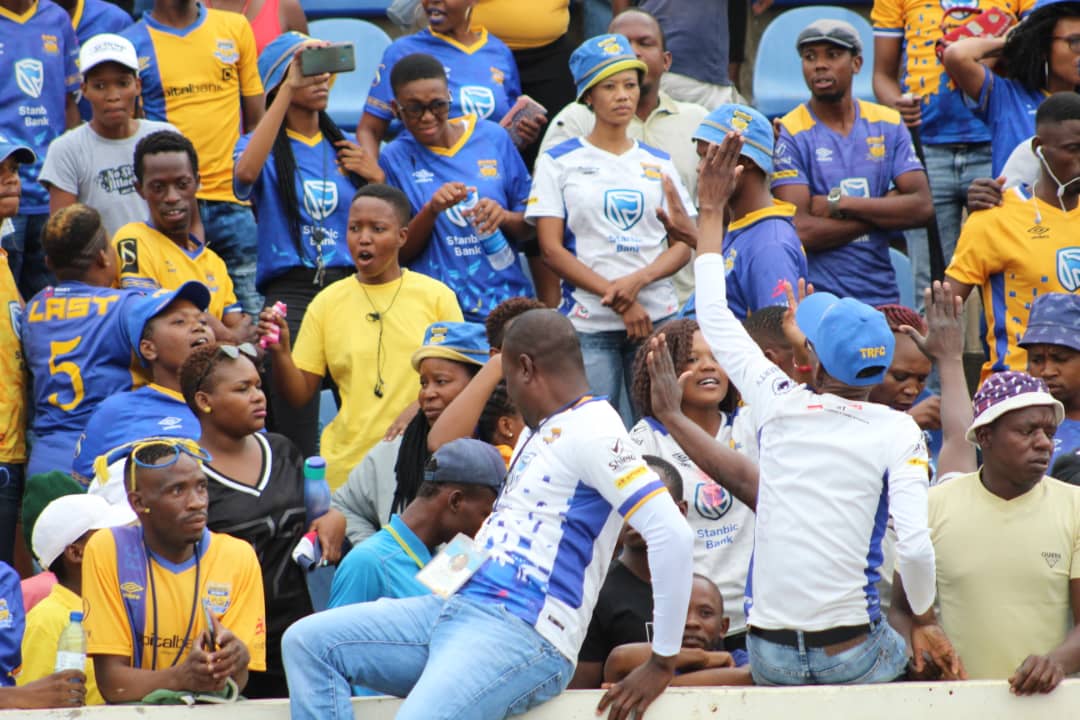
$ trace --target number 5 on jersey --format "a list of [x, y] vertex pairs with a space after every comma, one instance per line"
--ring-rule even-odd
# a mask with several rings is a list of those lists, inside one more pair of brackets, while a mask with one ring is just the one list
[[81, 335], [70, 340], [50, 342], [49, 370], [51, 375], [65, 374], [70, 378], [73, 396], [69, 402], [61, 402], [59, 392], [51, 393], [48, 397], [48, 402], [66, 412], [70, 411], [79, 406], [85, 397], [84, 384], [80, 368], [76, 363], [69, 360], [58, 362], [58, 357], [72, 353], [77, 349], [82, 339]]

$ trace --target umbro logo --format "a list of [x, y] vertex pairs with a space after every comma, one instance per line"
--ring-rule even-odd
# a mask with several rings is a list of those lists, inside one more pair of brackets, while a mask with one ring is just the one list
[[1056, 552], [1042, 552], [1041, 555], [1046, 562], [1049, 567], [1052, 568], [1056, 566], [1061, 559], [1061, 554]]
[[1049, 232], [1049, 228], [1038, 224], [1028, 228], [1027, 231], [1030, 234], [1039, 236], [1043, 236]]

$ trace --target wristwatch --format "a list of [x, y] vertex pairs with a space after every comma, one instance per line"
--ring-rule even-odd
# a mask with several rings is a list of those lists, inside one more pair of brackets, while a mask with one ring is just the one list
[[843, 215], [839, 208], [839, 202], [842, 196], [841, 188], [837, 187], [832, 187], [827, 196], [828, 215], [833, 218], [839, 218]]

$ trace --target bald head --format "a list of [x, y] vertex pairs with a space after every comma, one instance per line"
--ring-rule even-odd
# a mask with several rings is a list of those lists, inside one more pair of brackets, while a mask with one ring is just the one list
[[503, 353], [510, 358], [525, 354], [531, 358], [539, 374], [557, 373], [578, 378], [584, 376], [584, 367], [579, 340], [572, 324], [565, 316], [555, 310], [545, 309], [534, 309], [519, 315], [507, 329], [503, 342]]
[[651, 13], [637, 8], [628, 8], [615, 16], [608, 27], [608, 32], [630, 36], [626, 30], [630, 27], [635, 27], [639, 24], [645, 24], [650, 28], [650, 32], [655, 33], [661, 51], [666, 51], [666, 38], [659, 23]]

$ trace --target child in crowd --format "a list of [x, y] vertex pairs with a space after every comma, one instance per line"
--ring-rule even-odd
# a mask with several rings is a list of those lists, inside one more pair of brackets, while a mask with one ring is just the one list
[[410, 422], [402, 436], [378, 443], [349, 474], [347, 483], [333, 494], [332, 506], [342, 511], [348, 519], [348, 539], [355, 545], [380, 529], [394, 513], [400, 513], [414, 498], [424, 476], [424, 465], [431, 456], [428, 437], [430, 428], [448, 406], [466, 387], [488, 358], [489, 352], [482, 325], [462, 322], [437, 322], [426, 328], [423, 344], [412, 354], [411, 365], [420, 377], [418, 402], [421, 409]]
[[[675, 661], [676, 671], [670, 686], [704, 686], [753, 685], [747, 652], [738, 649], [728, 652], [723, 649], [729, 621], [725, 615], [723, 598], [718, 588], [708, 578], [695, 574], [681, 650]], [[619, 646], [613, 650], [604, 665], [604, 684], [621, 681], [635, 669], [647, 661], [652, 653], [651, 644], [647, 642]]]
[[[417, 371], [404, 360], [422, 343], [426, 328], [433, 323], [462, 321], [461, 311], [453, 292], [440, 282], [400, 267], [397, 254], [406, 240], [410, 213], [408, 200], [400, 190], [376, 183], [359, 189], [350, 203], [347, 237], [349, 251], [358, 271], [355, 276], [337, 281], [319, 293], [308, 308], [293, 350], [287, 322], [269, 308], [260, 315], [259, 332], [266, 341], [272, 364], [273, 381], [284, 398], [295, 408], [309, 401], [319, 389], [327, 372], [342, 392], [339, 415], [322, 431], [321, 453], [327, 460], [327, 478], [331, 489], [338, 489], [414, 396]], [[375, 530], [382, 525], [378, 518], [373, 521]]]
[[1054, 438], [1054, 453], [1051, 462], [1080, 449], [1080, 296], [1073, 294], [1050, 293], [1038, 296], [1032, 304], [1027, 328], [1018, 345], [1028, 351], [1028, 373], [1043, 380], [1051, 393], [1064, 406], [1065, 416], [1058, 426]]
[[172, 291], [162, 290], [139, 299], [131, 305], [124, 317], [124, 329], [131, 348], [150, 375], [151, 383], [132, 391], [119, 393], [104, 399], [90, 417], [75, 448], [73, 475], [84, 484], [92, 482], [90, 491], [101, 494], [112, 503], [125, 503], [127, 495], [121, 477], [122, 466], [130, 444], [148, 437], [167, 436], [197, 440], [200, 434], [199, 422], [184, 402], [180, 384], [180, 368], [194, 349], [214, 341], [205, 320], [211, 294], [204, 285], [191, 281]]
[[27, 468], [28, 475], [57, 470], [71, 472], [72, 450], [97, 407], [110, 396], [132, 389], [131, 348], [124, 327], [124, 319], [140, 296], [138, 291], [114, 288], [118, 275], [118, 256], [106, 233], [102, 216], [92, 208], [77, 202], [53, 213], [41, 235], [47, 263], [59, 282], [35, 295], [28, 303], [21, 320], [23, 349], [32, 380], [34, 442]]
[[[488, 258], [477, 234], [503, 231], [513, 248], [532, 234], [523, 217], [530, 184], [529, 173], [505, 128], [471, 114], [451, 120], [447, 75], [442, 62], [427, 54], [411, 54], [395, 62], [390, 78], [395, 98], [392, 106], [407, 130], [382, 150], [378, 159], [389, 183], [406, 191], [414, 214], [401, 256], [413, 269], [439, 279], [455, 291], [467, 321], [481, 322], [496, 305], [511, 296], [533, 295], [533, 288], [516, 257], [509, 265], [497, 269]], [[473, 188], [478, 198], [476, 207], [466, 211], [461, 205]]]
[[79, 65], [82, 76], [81, 92], [83, 100], [93, 110], [87, 122], [65, 133], [49, 146], [39, 180], [49, 190], [49, 210], [51, 215], [75, 202], [85, 203], [101, 213], [106, 232], [110, 238], [125, 224], [144, 221], [148, 216], [147, 202], [136, 191], [136, 182], [132, 160], [136, 145], [144, 137], [158, 131], [175, 129], [171, 124], [137, 117], [136, 108], [141, 91], [138, 56], [130, 40], [116, 34], [101, 34], [86, 39], [79, 52]]

